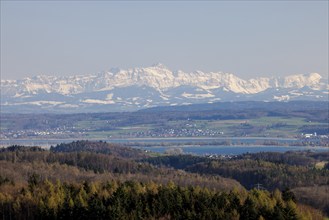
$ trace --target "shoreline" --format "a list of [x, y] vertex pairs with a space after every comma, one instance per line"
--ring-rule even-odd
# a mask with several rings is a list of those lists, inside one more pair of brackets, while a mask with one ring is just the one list
[[[4, 147], [14, 145], [39, 146], [49, 147], [55, 145], [62, 143], [67, 143], [80, 140], [99, 141], [104, 141], [108, 143], [115, 143], [130, 147], [145, 147], [149, 148], [156, 147], [198, 147], [207, 146], [230, 147], [299, 147], [307, 147], [313, 149], [317, 147], [324, 148], [329, 148], [329, 146], [325, 145], [304, 145], [300, 142], [301, 143], [296, 142], [301, 139], [293, 138], [263, 137], [179, 137], [177, 138], [172, 137], [168, 138], [131, 138], [109, 139], [77, 139], [73, 138], [67, 139], [16, 139], [0, 140], [0, 147]], [[273, 143], [269, 142], [266, 141], [273, 141]], [[263, 141], [263, 143], [259, 142]]]
[[160, 137], [152, 138], [154, 137], [128, 138], [112, 138], [114, 139], [108, 138], [59, 138], [29, 139], [4, 139], [0, 140], [0, 142], [9, 141], [11, 142], [16, 141], [20, 142], [23, 141], [71, 141], [82, 140], [103, 141], [114, 141], [135, 140], [166, 140], [238, 140], [242, 139], [247, 140], [273, 140], [294, 141], [299, 139], [297, 138], [291, 138], [269, 137], [260, 137], [254, 136], [256, 137], [248, 136], [242, 136], [240, 137]]

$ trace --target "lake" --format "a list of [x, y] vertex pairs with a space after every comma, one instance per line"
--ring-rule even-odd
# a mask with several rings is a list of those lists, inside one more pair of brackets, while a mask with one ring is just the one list
[[228, 146], [202, 145], [202, 146], [199, 145], [195, 146], [176, 146], [178, 147], [171, 146], [167, 146], [143, 147], [137, 146], [133, 148], [136, 148], [154, 152], [162, 153], [172, 151], [172, 152], [177, 151], [182, 151], [183, 153], [199, 155], [237, 155], [247, 153], [270, 152], [276, 152], [299, 151], [305, 151], [307, 150], [317, 152], [322, 152], [329, 151], [329, 147], [316, 147], [294, 146]]
[[[129, 139], [120, 139], [102, 140], [111, 143], [117, 143], [128, 144], [135, 148], [161, 153], [168, 151], [176, 151], [199, 155], [207, 155], [211, 154], [224, 155], [237, 155], [245, 153], [270, 152], [302, 151], [308, 150], [318, 152], [322, 152], [329, 151], [328, 147], [293, 146], [287, 146], [286, 144], [297, 140], [295, 139], [263, 138], [254, 138], [250, 137], [251, 138], [175, 138], [164, 138], [156, 139], [151, 138]], [[68, 143], [76, 140], [69, 140], [0, 140], [0, 146], [20, 145], [33, 146], [39, 146], [48, 148], [52, 145], [54, 146], [60, 143]], [[262, 145], [257, 145], [257, 141], [265, 141], [263, 140], [272, 141], [276, 141], [283, 144], [281, 145], [270, 145], [266, 146]], [[234, 144], [241, 142], [245, 145], [233, 145], [229, 146], [225, 145], [215, 145], [216, 142], [229, 141]], [[199, 144], [202, 143], [208, 143], [214, 143], [212, 144]]]
[[[219, 142], [228, 141], [233, 144], [238, 144], [241, 142], [254, 145], [261, 141], [275, 141], [283, 145], [294, 143], [299, 140], [292, 138], [280, 138], [248, 137], [218, 137], [214, 138], [192, 137], [185, 137], [181, 138], [136, 138], [114, 139], [102, 139], [102, 141], [112, 143], [135, 144], [133, 143], [142, 144], [157, 144], [161, 143], [176, 144], [189, 144], [210, 143], [214, 143]], [[39, 145], [44, 146], [49, 146], [58, 144], [63, 143], [67, 143], [78, 140], [76, 139], [12, 139], [10, 140], [0, 140], [0, 146], [16, 145], [39, 146]], [[87, 139], [93, 141], [99, 141], [99, 139], [95, 140], [91, 139]]]

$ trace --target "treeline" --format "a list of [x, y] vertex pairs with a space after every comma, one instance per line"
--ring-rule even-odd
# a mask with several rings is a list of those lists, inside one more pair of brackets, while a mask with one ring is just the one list
[[[328, 195], [329, 189], [329, 152], [313, 153], [315, 152], [287, 152], [285, 153], [267, 152], [252, 154], [246, 154], [230, 159], [216, 159], [187, 155], [171, 155], [147, 158], [143, 160], [154, 165], [164, 167], [172, 167], [178, 169], [182, 169], [188, 172], [201, 174], [216, 175], [237, 180], [240, 183], [247, 189], [251, 189], [259, 187], [268, 190], [281, 189], [279, 190], [291, 189], [294, 191], [299, 202], [311, 205], [320, 209], [329, 215], [329, 199]], [[322, 169], [316, 168], [317, 162], [327, 162]]]
[[[218, 175], [238, 180], [243, 186], [249, 189], [253, 188], [258, 182], [271, 191], [277, 188], [281, 189], [308, 186], [321, 185], [325, 185], [329, 183], [329, 170], [327, 169], [329, 161], [329, 152], [316, 153], [310, 152], [288, 152], [284, 153], [272, 152], [260, 152], [262, 153], [249, 154], [245, 154], [229, 159], [213, 159], [205, 157], [186, 155], [170, 155], [147, 158], [143, 160], [157, 166], [172, 167], [176, 169], [182, 169], [194, 173]], [[327, 161], [323, 169], [315, 169], [316, 162]]]
[[53, 180], [58, 179], [62, 181], [78, 182], [84, 180], [93, 180], [119, 179], [123, 181], [134, 179], [143, 182], [151, 180], [160, 184], [166, 184], [170, 179], [180, 186], [197, 185], [211, 189], [223, 190], [227, 190], [234, 187], [239, 188], [243, 188], [237, 181], [217, 176], [187, 173], [188, 172], [171, 168], [161, 167], [154, 166], [147, 162], [140, 162], [141, 158], [146, 158], [150, 156], [137, 149], [126, 148], [120, 145], [108, 144], [103, 142], [77, 141], [66, 144], [61, 144], [48, 150], [36, 147], [13, 146], [0, 149], [0, 178], [7, 179], [17, 185], [26, 183], [28, 177], [32, 172], [36, 172], [41, 175], [43, 179], [48, 179]]
[[141, 150], [123, 146], [119, 144], [109, 143], [102, 141], [95, 142], [86, 140], [82, 140], [78, 141], [74, 141], [70, 143], [64, 143], [56, 145], [55, 147], [51, 146], [50, 151], [53, 152], [92, 152], [105, 154], [114, 156], [118, 157], [129, 158], [137, 159], [140, 158], [144, 158], [146, 157], [145, 153]]
[[319, 169], [312, 169], [302, 166], [293, 166], [285, 164], [278, 164], [260, 160], [232, 160], [230, 161], [213, 161], [206, 163], [197, 164], [187, 168], [187, 171], [198, 173], [219, 175], [225, 177], [236, 179], [244, 186], [249, 189], [253, 188], [258, 183], [263, 185], [267, 189], [272, 190], [276, 188], [283, 189], [305, 186], [324, 185], [328, 184], [329, 180], [329, 170]]
[[251, 154], [246, 154], [240, 155], [236, 158], [238, 159], [242, 159], [261, 160], [270, 162], [278, 164], [284, 164], [300, 166], [305, 166], [310, 168], [314, 168], [315, 164], [320, 161], [328, 161], [329, 163], [329, 151], [323, 152], [299, 151], [289, 151], [284, 153], [274, 152], [262, 152]]
[[59, 181], [54, 183], [47, 180], [41, 181], [37, 173], [29, 176], [28, 185], [23, 187], [17, 192], [11, 194], [0, 192], [0, 215], [4, 219], [125, 219], [241, 219], [249, 220], [268, 219], [319, 219], [324, 218], [320, 213], [306, 207], [298, 207], [288, 193], [283, 194], [277, 190], [272, 193], [260, 190], [244, 191], [217, 192], [198, 187], [180, 187], [171, 182], [166, 185], [160, 185], [153, 182], [141, 183], [135, 181], [121, 182], [116, 181], [98, 182], [86, 182], [75, 184], [63, 183]]
[[[325, 198], [329, 189], [329, 171], [324, 164], [324, 169], [315, 169], [315, 164], [321, 161], [328, 161], [329, 153], [322, 153], [300, 152], [247, 154], [231, 159], [215, 159], [190, 155], [160, 156], [152, 156], [142, 151], [104, 142], [76, 141], [71, 143], [58, 145], [47, 150], [37, 147], [12, 146], [0, 149], [0, 201], [3, 219], [40, 219], [79, 218], [78, 213], [85, 219], [89, 218], [93, 212], [95, 218], [132, 219], [253, 219], [300, 219], [302, 213], [315, 219], [321, 215], [310, 207], [299, 204], [301, 202], [320, 209], [329, 215], [329, 203]], [[266, 190], [254, 190], [265, 186]], [[316, 189], [316, 196], [310, 195]], [[114, 213], [123, 213], [115, 217]], [[295, 213], [292, 217], [286, 213]], [[231, 200], [233, 195], [238, 198]], [[298, 208], [294, 205], [297, 200]], [[247, 192], [244, 187], [252, 191]], [[185, 196], [190, 201], [185, 201]], [[295, 207], [291, 212], [290, 207]], [[282, 194], [277, 189], [282, 190]]]
[[7, 148], [1, 149], [0, 160], [4, 160], [14, 162], [25, 162], [34, 163], [38, 162], [49, 163], [59, 163], [74, 166], [88, 170], [92, 170], [95, 172], [134, 173], [148, 173], [152, 171], [151, 165], [138, 163], [129, 158], [139, 159], [147, 157], [140, 150], [128, 148], [102, 142], [77, 141], [67, 144], [61, 144], [56, 147], [51, 147], [50, 151], [47, 151], [39, 147], [12, 146]]

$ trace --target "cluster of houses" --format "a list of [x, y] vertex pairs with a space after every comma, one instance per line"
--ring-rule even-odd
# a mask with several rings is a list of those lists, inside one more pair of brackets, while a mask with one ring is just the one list
[[303, 134], [303, 133], [301, 134], [303, 138], [308, 139], [324, 139], [329, 138], [329, 136], [327, 135], [317, 135], [317, 133], [315, 132], [313, 133], [307, 133]]

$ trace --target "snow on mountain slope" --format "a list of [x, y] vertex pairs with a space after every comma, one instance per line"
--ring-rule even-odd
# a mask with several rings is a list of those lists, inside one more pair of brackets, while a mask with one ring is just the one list
[[220, 100], [225, 101], [262, 99], [267, 101], [274, 100], [284, 101], [298, 99], [327, 100], [329, 86], [327, 80], [317, 73], [293, 75], [285, 77], [259, 78], [244, 80], [230, 73], [196, 71], [188, 73], [181, 71], [172, 71], [162, 64], [158, 64], [153, 66], [144, 68], [132, 68], [127, 70], [115, 69], [97, 74], [81, 75], [66, 77], [59, 77], [43, 75], [19, 80], [1, 80], [1, 102], [2, 112], [19, 105], [24, 112], [24, 105], [36, 106], [42, 109], [43, 104], [47, 102], [47, 111], [51, 105], [62, 110], [67, 108], [81, 111], [85, 109], [98, 111], [110, 109], [106, 106], [112, 106], [116, 110], [134, 110], [154, 106], [193, 103], [212, 102]]
[[309, 86], [310, 87], [318, 85], [322, 77], [317, 73], [312, 73], [308, 75], [293, 75], [285, 77], [281, 86], [285, 88], [291, 88], [295, 87], [297, 88], [301, 88], [305, 86]]

